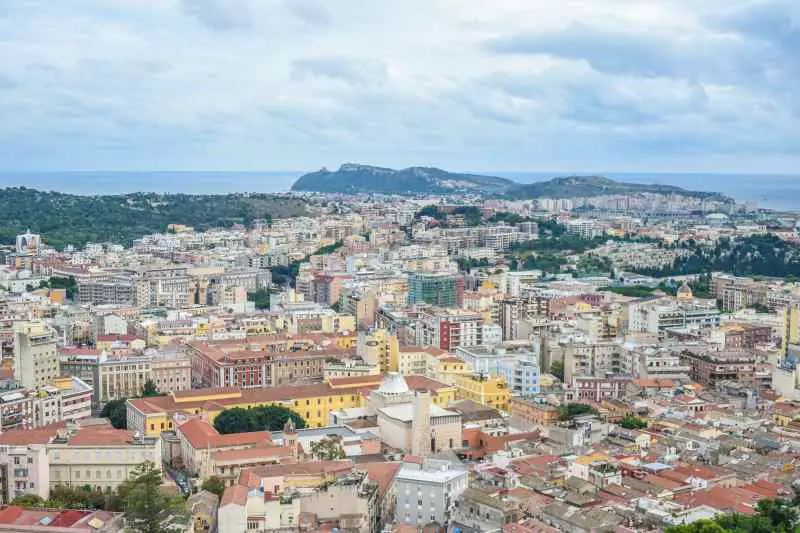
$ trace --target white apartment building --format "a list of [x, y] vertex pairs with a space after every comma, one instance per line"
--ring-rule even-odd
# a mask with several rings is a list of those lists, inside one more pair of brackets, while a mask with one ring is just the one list
[[700, 303], [696, 300], [692, 302], [670, 303], [666, 300], [660, 299], [654, 300], [644, 300], [632, 303], [629, 308], [629, 331], [634, 332], [642, 332], [657, 336], [662, 341], [666, 336], [666, 331], [673, 328], [698, 329], [706, 329], [720, 326], [720, 313], [716, 306], [715, 302]]
[[445, 524], [454, 508], [455, 502], [468, 486], [468, 471], [464, 469], [456, 469], [447, 461], [428, 459], [422, 464], [403, 464], [395, 479], [395, 486], [397, 503], [395, 519], [397, 523], [420, 527], [433, 522]]

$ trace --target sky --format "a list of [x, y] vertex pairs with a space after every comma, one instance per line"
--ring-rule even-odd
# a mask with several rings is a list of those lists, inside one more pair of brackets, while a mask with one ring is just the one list
[[800, 0], [212, 0], [17, 0], [0, 2], [0, 170], [136, 170], [171, 169], [294, 170], [333, 167], [347, 161], [395, 167], [422, 165], [469, 171], [637, 171], [798, 172], [800, 162]]

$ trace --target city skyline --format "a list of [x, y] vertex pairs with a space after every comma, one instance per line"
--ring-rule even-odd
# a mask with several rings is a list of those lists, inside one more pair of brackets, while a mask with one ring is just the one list
[[1, 110], [5, 119], [0, 129], [0, 170], [311, 169], [350, 160], [394, 167], [429, 164], [454, 170], [553, 171], [570, 168], [616, 171], [697, 171], [786, 173], [800, 167], [797, 100], [790, 93], [799, 76], [791, 55], [800, 42], [800, 7], [787, 0], [769, 0], [737, 3], [673, 0], [636, 2], [602, 1], [407, 2], [391, 11], [367, 1], [334, 4], [312, 1], [183, 0], [175, 2], [120, 1], [109, 7], [78, 0], [55, 3], [33, 1], [0, 7], [1, 56], [6, 67], [0, 78]]

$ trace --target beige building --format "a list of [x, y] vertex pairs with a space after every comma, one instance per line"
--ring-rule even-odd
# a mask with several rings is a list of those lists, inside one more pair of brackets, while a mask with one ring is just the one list
[[35, 430], [13, 430], [0, 434], [0, 504], [8, 504], [15, 498], [24, 494], [34, 494], [46, 500], [49, 495], [49, 468], [47, 458], [46, 445], [55, 433], [55, 429], [42, 428]]
[[191, 389], [191, 360], [188, 354], [182, 353], [164, 353], [153, 357], [150, 363], [151, 377], [159, 392], [166, 393], [178, 391], [183, 391]]
[[392, 448], [416, 455], [424, 456], [441, 451], [461, 448], [462, 430], [461, 414], [447, 410], [433, 403], [430, 391], [426, 390], [411, 391], [404, 377], [400, 374], [389, 373], [380, 388], [370, 393], [367, 411], [376, 413], [381, 438], [386, 445]]
[[151, 378], [151, 364], [152, 358], [148, 356], [110, 356], [104, 353], [75, 353], [62, 351], [60, 362], [60, 368], [62, 374], [78, 377], [91, 386], [93, 391], [93, 410], [98, 411], [107, 403], [112, 400], [140, 396], [142, 388], [147, 380]]
[[59, 376], [59, 366], [56, 345], [56, 334], [43, 322], [37, 321], [21, 322], [14, 325], [14, 370], [15, 378], [22, 387], [33, 388], [46, 385]]
[[56, 436], [47, 446], [49, 465], [49, 480], [51, 488], [57, 485], [80, 486], [86, 485], [103, 490], [115, 490], [141, 464], [146, 461], [153, 462], [158, 469], [161, 464], [161, 439], [157, 437], [145, 437], [134, 435], [131, 431], [114, 429], [107, 426], [88, 426], [80, 428], [70, 428], [59, 430]]

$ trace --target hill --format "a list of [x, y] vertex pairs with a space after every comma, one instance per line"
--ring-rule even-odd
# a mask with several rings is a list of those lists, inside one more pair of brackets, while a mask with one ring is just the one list
[[200, 195], [140, 193], [112, 195], [84, 196], [42, 191], [21, 187], [0, 189], [0, 242], [13, 243], [16, 235], [28, 229], [41, 234], [45, 243], [61, 248], [68, 244], [80, 246], [88, 242], [112, 242], [128, 245], [135, 239], [147, 234], [166, 231], [168, 224], [184, 224], [203, 230], [214, 227], [229, 227], [236, 223], [248, 225], [254, 220], [304, 215], [307, 211], [303, 199], [260, 194]]
[[648, 193], [667, 195], [673, 194], [690, 197], [730, 201], [720, 193], [693, 191], [670, 185], [619, 182], [603, 176], [579, 176], [557, 177], [547, 181], [528, 184], [522, 184], [509, 179], [475, 174], [453, 173], [430, 167], [412, 167], [400, 170], [364, 165], [345, 163], [335, 172], [324, 169], [303, 175], [292, 185], [292, 190], [299, 191], [352, 194], [359, 193], [402, 194], [479, 194], [520, 198], [552, 197], [559, 198], [588, 197], [606, 195]]
[[724, 196], [718, 193], [687, 190], [676, 186], [659, 184], [645, 184], [621, 182], [602, 176], [570, 176], [566, 177], [559, 177], [546, 181], [522, 185], [517, 189], [516, 194], [531, 198], [540, 197], [566, 198], [645, 193], [668, 195], [673, 194], [688, 197], [727, 200]]
[[346, 163], [334, 172], [324, 169], [303, 175], [292, 185], [292, 190], [334, 193], [423, 194], [447, 194], [470, 193], [494, 195], [503, 194], [516, 187], [517, 183], [511, 180], [503, 178], [470, 174], [452, 173], [437, 168], [421, 167], [412, 167], [400, 170], [372, 166]]

